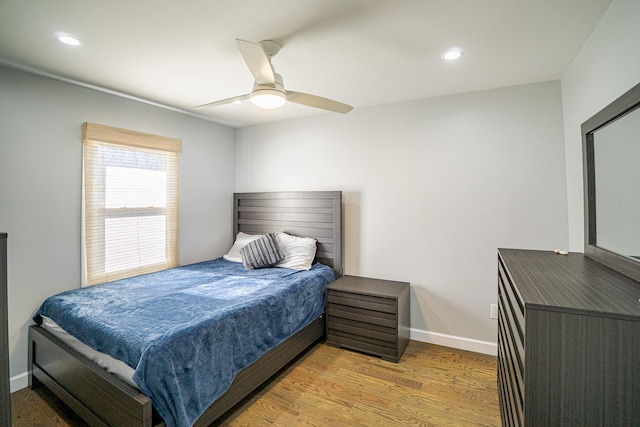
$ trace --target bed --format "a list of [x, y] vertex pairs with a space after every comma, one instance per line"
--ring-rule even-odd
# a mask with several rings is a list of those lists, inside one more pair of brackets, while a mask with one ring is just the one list
[[[91, 425], [132, 426], [159, 426], [165, 424], [148, 397], [137, 389], [99, 367], [61, 340], [40, 327], [32, 326], [29, 330], [29, 387], [34, 388], [42, 384], [48, 388]], [[310, 237], [317, 240], [316, 260], [332, 268], [336, 277], [342, 275], [342, 253], [341, 192], [289, 192], [285, 193], [234, 193], [233, 236], [239, 233], [258, 234], [285, 232], [293, 235]], [[320, 315], [305, 326], [262, 355], [258, 360], [238, 372], [229, 389], [212, 403], [193, 425], [205, 426], [210, 424], [324, 335], [324, 316]]]

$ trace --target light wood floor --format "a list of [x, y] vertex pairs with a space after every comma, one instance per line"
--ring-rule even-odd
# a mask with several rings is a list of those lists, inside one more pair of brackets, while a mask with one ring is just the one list
[[[221, 426], [384, 426], [500, 426], [500, 420], [496, 382], [496, 357], [417, 342], [411, 340], [398, 364], [355, 352], [338, 349], [320, 343], [281, 372], [273, 379], [236, 407], [215, 424]], [[34, 390], [24, 389], [12, 394], [12, 426], [17, 427], [35, 426], [48, 427], [76, 427], [85, 425], [45, 388]]]

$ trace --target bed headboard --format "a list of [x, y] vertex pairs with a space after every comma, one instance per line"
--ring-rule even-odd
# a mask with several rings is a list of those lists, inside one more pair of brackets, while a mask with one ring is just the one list
[[262, 234], [281, 231], [294, 235], [315, 238], [317, 242], [316, 260], [333, 268], [337, 278], [343, 275], [342, 205], [342, 191], [306, 191], [304, 192], [268, 192], [234, 193], [234, 209], [233, 232], [234, 239], [238, 232], [251, 234]]

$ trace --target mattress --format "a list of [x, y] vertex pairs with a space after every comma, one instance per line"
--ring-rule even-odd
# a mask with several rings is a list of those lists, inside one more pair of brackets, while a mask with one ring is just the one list
[[220, 259], [213, 260], [66, 292], [47, 298], [34, 317], [37, 323], [60, 335], [62, 329], [68, 333], [62, 338], [87, 357], [136, 387], [152, 399], [154, 405], [169, 427], [190, 425], [220, 396], [224, 394], [239, 371], [252, 363], [268, 351], [318, 318], [324, 311], [325, 288], [335, 279], [333, 269], [317, 263], [308, 271], [298, 271], [282, 268], [247, 270], [241, 264]]
[[133, 379], [134, 369], [125, 364], [125, 363], [99, 351], [95, 350], [82, 342], [67, 332], [48, 317], [42, 315], [42, 323], [41, 327], [56, 337], [94, 363], [117, 377], [124, 382], [133, 387], [138, 388]]

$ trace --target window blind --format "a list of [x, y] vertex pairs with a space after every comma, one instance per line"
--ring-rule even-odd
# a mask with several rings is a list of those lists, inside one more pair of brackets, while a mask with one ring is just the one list
[[178, 154], [181, 150], [181, 140], [89, 123], [85, 123], [83, 135], [83, 245], [84, 285], [90, 285], [170, 268], [178, 265]]

